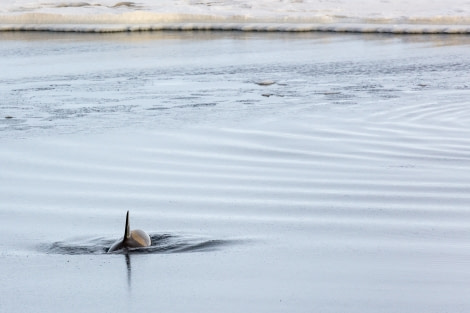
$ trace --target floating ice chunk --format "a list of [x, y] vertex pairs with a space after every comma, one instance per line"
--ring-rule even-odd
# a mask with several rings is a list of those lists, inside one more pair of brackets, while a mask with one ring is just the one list
[[267, 86], [275, 84], [276, 82], [272, 80], [264, 80], [256, 82], [257, 85], [263, 86]]

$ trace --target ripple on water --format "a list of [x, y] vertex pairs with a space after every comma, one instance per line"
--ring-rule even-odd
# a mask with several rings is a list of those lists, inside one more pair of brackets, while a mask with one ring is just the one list
[[[229, 245], [235, 244], [238, 241], [232, 240], [227, 240], [200, 238], [190, 237], [186, 237], [168, 234], [150, 234], [151, 242], [151, 247], [134, 248], [113, 252], [113, 254], [131, 253], [134, 254], [157, 254], [174, 253], [197, 252], [205, 252], [217, 250]], [[49, 254], [75, 255], [98, 254], [106, 254], [109, 248], [116, 240], [103, 237], [63, 241], [55, 242], [51, 244], [44, 244], [39, 248]]]

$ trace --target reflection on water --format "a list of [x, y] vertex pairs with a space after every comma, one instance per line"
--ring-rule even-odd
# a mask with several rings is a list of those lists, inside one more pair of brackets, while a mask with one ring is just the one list
[[[151, 246], [147, 247], [130, 248], [112, 252], [112, 254], [124, 254], [128, 256], [130, 254], [154, 254], [173, 253], [196, 252], [206, 252], [221, 249], [222, 247], [238, 243], [236, 240], [227, 240], [200, 238], [186, 237], [167, 234], [150, 234], [151, 242]], [[114, 243], [115, 239], [111, 239], [102, 237], [97, 238], [77, 240], [61, 241], [50, 244], [43, 245], [40, 249], [51, 254], [79, 255], [88, 254], [106, 254], [110, 246]], [[130, 272], [130, 257], [127, 261]]]
[[[133, 248], [128, 248], [113, 252], [109, 254], [123, 254], [125, 259], [127, 274], [127, 283], [130, 292], [132, 283], [132, 268], [131, 255], [138, 254], [163, 254], [174, 253], [197, 252], [207, 252], [217, 250], [232, 244], [240, 243], [240, 241], [232, 240], [206, 239], [200, 238], [179, 236], [167, 234], [149, 234], [151, 239], [151, 246], [147, 247]], [[108, 254], [107, 252], [116, 239], [98, 237], [100, 238], [89, 238], [74, 240], [58, 241], [51, 244], [44, 244], [40, 246], [40, 250], [50, 254], [75, 255], [100, 254]]]
[[433, 46], [443, 46], [466, 45], [470, 45], [470, 36], [459, 34], [400, 34], [378, 33], [348, 33], [326, 32], [310, 31], [312, 32], [251, 32], [229, 31], [207, 31], [203, 30], [173, 31], [165, 30], [161, 31], [122, 32], [108, 33], [86, 33], [64, 32], [35, 31], [5, 32], [0, 31], [0, 41], [7, 41], [54, 42], [72, 43], [83, 42], [118, 42], [131, 44], [136, 43], [141, 44], [147, 42], [174, 40], [188, 41], [233, 40], [313, 40], [325, 43], [332, 41], [357, 40], [378, 41], [385, 43], [390, 41], [408, 43], [420, 43], [429, 44]]
[[127, 270], [127, 275], [128, 287], [130, 291], [131, 285], [131, 280], [132, 282], [131, 275], [131, 258], [129, 253], [125, 253], [125, 257]]

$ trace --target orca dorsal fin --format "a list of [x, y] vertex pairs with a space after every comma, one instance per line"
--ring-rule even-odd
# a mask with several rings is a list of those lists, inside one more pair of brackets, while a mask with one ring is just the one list
[[125, 241], [126, 239], [130, 237], [130, 229], [129, 216], [129, 212], [128, 210], [126, 216], [126, 220], [124, 236], [123, 240]]

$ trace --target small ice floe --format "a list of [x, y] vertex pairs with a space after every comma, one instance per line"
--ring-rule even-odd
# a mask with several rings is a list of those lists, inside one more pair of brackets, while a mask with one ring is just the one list
[[132, 2], [125, 1], [123, 2], [119, 2], [112, 6], [110, 7], [112, 8], [127, 7], [132, 8], [137, 7], [136, 3]]
[[77, 8], [81, 7], [92, 6], [90, 3], [84, 2], [68, 2], [64, 3], [59, 3], [53, 6], [56, 8]]
[[257, 85], [262, 86], [269, 86], [274, 84], [277, 82], [270, 80], [264, 80], [256, 82]]

